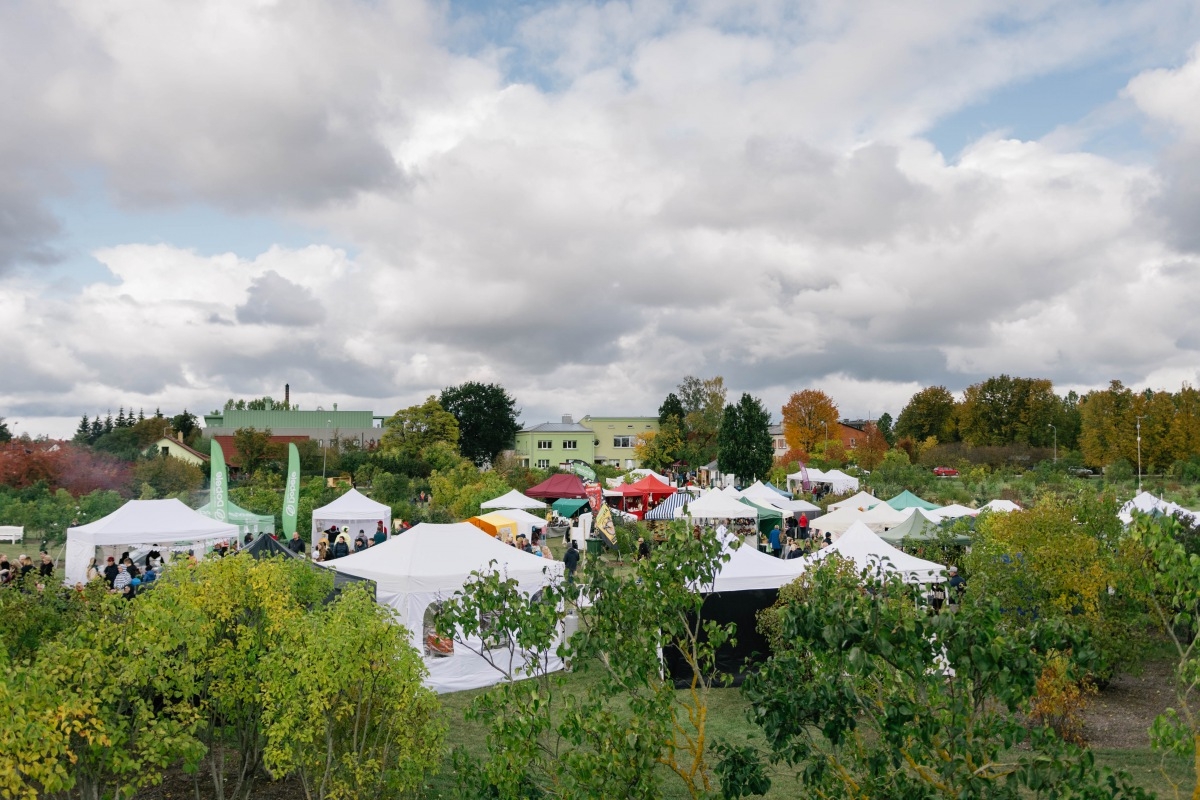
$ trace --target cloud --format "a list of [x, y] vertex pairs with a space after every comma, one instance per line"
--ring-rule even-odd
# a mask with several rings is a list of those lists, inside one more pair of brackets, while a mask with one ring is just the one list
[[322, 322], [325, 318], [325, 310], [311, 291], [288, 280], [272, 269], [251, 282], [246, 302], [235, 309], [237, 321], [244, 324], [270, 324], [288, 326], [309, 326]]

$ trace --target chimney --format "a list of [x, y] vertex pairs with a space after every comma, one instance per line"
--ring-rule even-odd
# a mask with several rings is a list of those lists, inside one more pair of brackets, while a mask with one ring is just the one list
[[285, 409], [290, 410], [290, 384], [285, 383], [284, 402]]
[[181, 443], [183, 443], [184, 439], [183, 434], [181, 431], [177, 431], [179, 432], [176, 432], [176, 439]]
[[562, 416], [562, 424], [573, 424], [572, 416], [568, 414]]

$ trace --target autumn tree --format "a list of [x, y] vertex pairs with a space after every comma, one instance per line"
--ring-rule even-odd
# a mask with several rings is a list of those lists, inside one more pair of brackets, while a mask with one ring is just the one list
[[441, 405], [435, 396], [430, 395], [424, 403], [399, 410], [384, 422], [385, 431], [382, 438], [380, 448], [384, 454], [394, 454], [414, 460], [420, 459], [422, 451], [428, 446], [437, 442], [444, 442], [457, 448], [459, 440], [459, 424], [456, 418]]
[[133, 479], [137, 486], [144, 484], [151, 486], [159, 497], [164, 497], [197, 491], [203, 486], [205, 474], [199, 467], [175, 457], [168, 455], [144, 460], [135, 466]]
[[721, 472], [734, 474], [745, 485], [765, 477], [770, 470], [773, 462], [773, 443], [769, 432], [770, 414], [759, 399], [744, 392], [737, 404], [726, 406], [719, 434]]
[[945, 386], [930, 386], [914, 394], [899, 415], [895, 426], [897, 436], [911, 439], [916, 442], [920, 442], [934, 436], [941, 442], [953, 441], [957, 438], [954, 418], [956, 403], [954, 396]]
[[782, 409], [782, 423], [784, 435], [790, 450], [812, 453], [818, 442], [823, 441], [828, 435], [837, 438], [839, 417], [837, 404], [822, 390], [806, 389], [792, 395]]
[[260, 431], [252, 427], [238, 428], [233, 435], [233, 444], [239, 456], [241, 467], [246, 474], [252, 474], [278, 453], [273, 452], [271, 440], [272, 433], [270, 428]]
[[12, 435], [8, 427], [4, 417], [0, 417], [0, 443], [6, 443], [12, 440]]
[[1133, 463], [1136, 459], [1136, 415], [1134, 393], [1118, 380], [1113, 380], [1107, 389], [1092, 391], [1083, 397], [1080, 404], [1081, 422], [1080, 446], [1086, 463], [1098, 466], [1105, 466], [1123, 458]]
[[500, 452], [513, 446], [515, 436], [520, 429], [517, 419], [521, 411], [515, 407], [516, 400], [500, 385], [469, 381], [460, 385], [444, 388], [439, 399], [440, 405], [457, 419], [459, 431], [458, 447], [462, 455], [481, 467], [492, 462]]
[[1033, 446], [1050, 446], [1053, 434], [1050, 425], [1058, 420], [1061, 409], [1061, 400], [1054, 394], [1051, 380], [1015, 377], [1003, 374], [969, 386], [964, 392], [964, 398], [957, 410], [958, 431], [963, 441], [976, 446], [1018, 444]]
[[661, 470], [671, 465], [678, 459], [683, 446], [682, 425], [680, 416], [669, 416], [661, 423], [659, 431], [644, 431], [639, 435], [634, 447], [635, 456], [644, 467], [656, 470]]
[[853, 452], [857, 464], [865, 470], [874, 470], [883, 459], [889, 448], [888, 443], [884, 434], [877, 424], [869, 421], [863, 428], [864, 436]]

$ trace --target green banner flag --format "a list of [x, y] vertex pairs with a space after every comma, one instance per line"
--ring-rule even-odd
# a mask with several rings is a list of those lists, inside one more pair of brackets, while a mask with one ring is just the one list
[[285, 537], [290, 538], [297, 528], [297, 514], [298, 510], [300, 473], [298, 448], [295, 443], [289, 443], [288, 470], [284, 493], [283, 504], [282, 524]]
[[210, 501], [209, 505], [211, 518], [219, 522], [228, 522], [228, 483], [226, 466], [222, 449], [218, 441], [214, 437], [211, 441], [210, 456]]

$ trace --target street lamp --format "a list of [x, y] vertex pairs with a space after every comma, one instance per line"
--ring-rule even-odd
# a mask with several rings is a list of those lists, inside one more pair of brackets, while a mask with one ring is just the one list
[[1138, 492], [1141, 493], [1142, 489], [1142, 479], [1141, 456], [1140, 447], [1141, 443], [1140, 426], [1140, 422], [1143, 416], [1137, 416], [1136, 420], [1137, 434], [1137, 448], [1138, 470]]
[[1054, 437], [1054, 453], [1053, 460], [1056, 465], [1057, 461], [1057, 431], [1056, 427], [1052, 422], [1047, 425], [1053, 429]]
[[326, 467], [327, 455], [329, 444], [329, 432], [331, 424], [331, 420], [327, 419], [326, 424], [326, 438], [324, 442], [322, 469], [322, 481], [324, 486], [326, 480]]
[[821, 419], [821, 423], [824, 428], [825, 443], [825, 447], [827, 451], [828, 439], [828, 426], [827, 421]]

